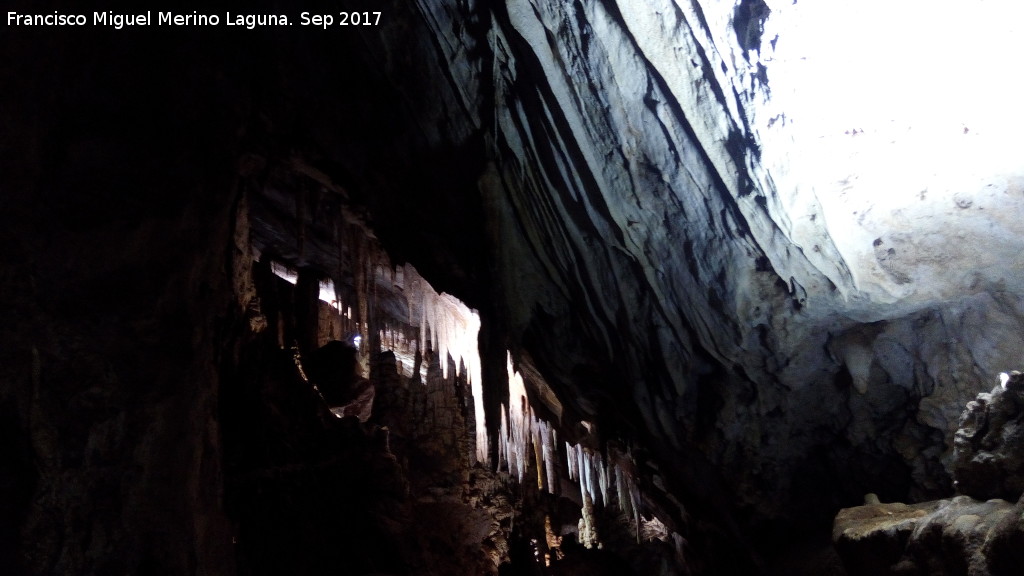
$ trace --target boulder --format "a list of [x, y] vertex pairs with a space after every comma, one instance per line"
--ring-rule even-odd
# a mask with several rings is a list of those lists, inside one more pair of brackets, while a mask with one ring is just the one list
[[844, 509], [837, 515], [833, 529], [833, 540], [850, 576], [1000, 576], [1018, 574], [1016, 561], [1022, 547], [1021, 516], [1024, 506], [999, 499], [980, 501], [966, 495], [950, 499], [911, 505], [899, 503], [867, 505]]
[[881, 575], [889, 573], [890, 568], [899, 562], [908, 541], [919, 521], [933, 512], [940, 506], [940, 502], [911, 505], [900, 503], [883, 504], [869, 502], [862, 506], [844, 509], [839, 512], [833, 526], [833, 541], [850, 575], [865, 574]]

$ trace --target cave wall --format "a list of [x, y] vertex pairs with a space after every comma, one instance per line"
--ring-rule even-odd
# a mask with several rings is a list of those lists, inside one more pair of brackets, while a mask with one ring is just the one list
[[[147, 49], [150, 67], [138, 68], [129, 84], [122, 77], [123, 50], [153, 47], [140, 36], [100, 40], [81, 50], [85, 35], [4, 32], [1, 161], [3, 208], [0, 218], [4, 314], [0, 393], [5, 416], [5, 445], [14, 451], [3, 484], [11, 489], [12, 515], [4, 514], [3, 564], [6, 573], [220, 573], [232, 571], [228, 526], [221, 510], [222, 473], [216, 411], [222, 345], [231, 338], [235, 310], [227, 267], [234, 221], [234, 118], [212, 70], [183, 64], [199, 60], [198, 51], [172, 54]], [[180, 96], [172, 102], [164, 97], [169, 90]]]
[[[872, 261], [848, 260], [832, 238], [846, 217], [818, 200], [783, 153], [784, 121], [764, 140], [758, 130], [769, 124], [771, 70], [760, 59], [760, 30], [768, 13], [765, 3], [745, 1], [734, 7], [697, 2], [648, 5], [595, 1], [558, 5], [524, 2], [491, 3], [487, 43], [494, 60], [490, 67], [472, 58], [481, 42], [453, 24], [457, 10], [447, 5], [422, 9], [439, 41], [434, 57], [449, 64], [464, 108], [473, 109], [473, 97], [493, 98], [493, 121], [485, 121], [490, 160], [479, 181], [492, 239], [493, 294], [513, 347], [525, 348], [566, 399], [569, 417], [602, 422], [606, 433], [641, 440], [660, 462], [683, 462], [655, 475], [674, 492], [696, 494], [709, 484], [724, 484], [718, 515], [739, 502], [745, 522], [827, 523], [828, 511], [876, 489], [892, 499], [934, 497], [950, 490], [951, 439], [960, 407], [1016, 361], [1023, 321], [1015, 263], [1007, 260], [1003, 230], [963, 249], [1005, 256], [993, 271], [990, 256], [978, 258], [975, 276], [965, 269], [938, 280], [943, 256], [890, 242], [914, 235], [912, 212], [897, 213], [879, 238], [866, 240]], [[972, 216], [952, 204], [927, 221], [974, 228]], [[475, 93], [481, 76], [493, 83], [493, 92]], [[880, 203], [868, 227], [883, 228]], [[948, 262], [964, 262], [957, 248]]]

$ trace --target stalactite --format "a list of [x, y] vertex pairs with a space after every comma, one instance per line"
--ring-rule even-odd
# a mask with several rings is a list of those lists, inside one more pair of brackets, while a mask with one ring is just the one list
[[582, 446], [577, 448], [577, 456], [581, 470], [581, 496], [585, 496], [590, 497], [593, 501], [594, 495], [592, 488], [592, 475], [591, 462]]
[[567, 459], [569, 479], [574, 482], [578, 482], [580, 477], [578, 463], [574, 451], [575, 447], [567, 442], [565, 443], [566, 449]]
[[615, 482], [617, 490], [617, 496], [620, 508], [626, 517], [632, 517], [633, 515], [631, 499], [626, 489], [625, 479], [621, 467], [614, 465]]
[[396, 280], [401, 273], [402, 285], [409, 311], [409, 325], [419, 326], [418, 347], [426, 349], [428, 340], [431, 347], [438, 355], [443, 377], [448, 378], [448, 357], [452, 359], [458, 376], [464, 366], [474, 402], [476, 454], [478, 462], [487, 463], [487, 432], [483, 402], [481, 367], [478, 344], [480, 325], [479, 315], [453, 296], [444, 293], [438, 294], [416, 271], [411, 265], [406, 264], [400, 272], [395, 272]]
[[554, 460], [555, 450], [554, 437], [554, 432], [549, 424], [544, 421], [540, 421], [540, 432], [542, 445], [543, 465], [546, 472], [547, 485], [549, 493], [554, 494], [558, 486], [557, 479], [557, 473]]
[[510, 352], [507, 358], [507, 363], [509, 394], [508, 418], [511, 435], [512, 455], [509, 468], [517, 479], [522, 483], [527, 467], [527, 443], [530, 438], [530, 428], [531, 420], [529, 404], [522, 375], [514, 370]]
[[[437, 355], [443, 378], [449, 379], [449, 357], [455, 367], [455, 375], [460, 376], [464, 370], [474, 400], [475, 450], [477, 461], [487, 464], [488, 444], [486, 417], [483, 404], [482, 369], [478, 346], [480, 319], [478, 314], [453, 296], [435, 291], [410, 264], [394, 266], [367, 228], [343, 208], [341, 217], [334, 222], [334, 239], [337, 263], [332, 279], [319, 285], [319, 297], [338, 310], [341, 332], [337, 337], [362, 336], [358, 357], [364, 374], [368, 373], [370, 357], [388, 346], [395, 351], [396, 363], [409, 378], [419, 374], [421, 381], [426, 382], [423, 354], [430, 347]], [[312, 249], [311, 238], [307, 238], [306, 221], [308, 217], [316, 217], [317, 198], [308, 191], [299, 189], [294, 196], [299, 259], [303, 259], [308, 247]], [[405, 294], [408, 313], [407, 323], [402, 327], [383, 326], [378, 291], [381, 286], [387, 291], [400, 290]], [[298, 275], [286, 266], [272, 262], [270, 267], [276, 274], [295, 285]]]
[[543, 446], [541, 429], [542, 423], [534, 415], [531, 419], [531, 430], [532, 428], [531, 440], [533, 448], [538, 490], [544, 490], [545, 466], [545, 461], [543, 455]]
[[334, 234], [336, 245], [336, 267], [333, 285], [335, 307], [341, 314], [344, 309], [342, 302], [341, 286], [344, 280], [344, 246], [342, 228], [344, 220], [339, 218], [334, 221]]
[[[568, 479], [578, 483], [582, 501], [590, 500], [593, 506], [608, 506], [612, 504], [610, 494], [614, 493], [620, 508], [627, 518], [639, 519], [640, 493], [635, 480], [636, 470], [631, 455], [610, 447], [607, 457], [580, 445], [575, 445], [565, 442]], [[553, 471], [548, 469], [548, 478], [555, 478]]]
[[[370, 284], [372, 277], [373, 260], [370, 256], [365, 236], [353, 231], [354, 238], [349, 242], [353, 256], [352, 266], [356, 295], [356, 308], [355, 331], [361, 337], [368, 335], [370, 319], [369, 314]], [[365, 346], [359, 346], [357, 356], [360, 367], [364, 374], [368, 373], [371, 352], [369, 344]]]
[[[633, 518], [639, 528], [641, 502], [636, 480], [636, 470], [630, 455], [610, 445], [605, 452], [594, 449], [598, 429], [583, 421], [578, 431], [587, 437], [571, 443], [563, 440], [566, 460], [562, 461], [557, 424], [542, 419], [531, 405], [522, 374], [516, 371], [511, 352], [506, 354], [508, 399], [499, 409], [495, 461], [488, 463], [488, 431], [484, 413], [479, 342], [481, 325], [478, 313], [450, 295], [436, 292], [411, 264], [393, 266], [384, 252], [360, 225], [342, 220], [336, 227], [337, 269], [333, 279], [320, 284], [320, 298], [337, 309], [344, 337], [361, 336], [360, 365], [380, 350], [392, 350], [399, 373], [426, 383], [427, 349], [435, 353], [443, 380], [463, 375], [473, 395], [475, 423], [475, 459], [509, 475], [526, 488], [524, 479], [529, 474], [540, 492], [560, 493], [562, 473], [578, 485], [582, 505], [578, 540], [587, 547], [600, 546], [595, 507], [618, 505], [625, 518]], [[303, 221], [313, 197], [296, 197], [301, 243], [305, 240]], [[395, 301], [386, 299], [399, 294], [404, 297], [406, 310], [397, 313], [398, 318], [383, 317], [384, 311], [395, 315]], [[281, 264], [271, 264], [276, 274], [295, 283], [297, 274]], [[555, 410], [557, 420], [561, 420], [561, 410]]]
[[597, 478], [603, 505], [607, 506], [610, 503], [608, 498], [609, 478], [608, 470], [604, 463], [600, 453], [595, 454], [596, 463], [596, 467], [598, 471], [598, 478]]
[[[376, 346], [366, 346], [366, 356], [386, 347], [394, 351], [399, 370], [409, 378], [425, 368], [421, 353], [429, 348], [437, 354], [443, 378], [449, 379], [449, 357], [458, 377], [464, 370], [474, 398], [476, 459], [486, 464], [488, 442], [482, 395], [481, 364], [478, 347], [480, 320], [477, 314], [451, 295], [438, 293], [408, 264], [397, 267], [382, 265], [387, 257], [373, 250], [357, 232], [349, 230], [339, 233], [339, 261], [344, 237], [354, 278], [354, 302], [343, 302], [341, 292], [329, 281], [320, 285], [320, 297], [337, 308], [347, 332], [363, 334], [367, 343], [372, 341]], [[609, 494], [614, 493], [620, 508], [626, 517], [639, 518], [640, 498], [635, 479], [635, 468], [629, 455], [611, 449], [607, 456], [578, 444], [565, 443], [566, 465], [556, 464], [558, 433], [550, 423], [539, 418], [531, 407], [522, 375], [514, 369], [512, 354], [507, 353], [508, 405], [501, 404], [495, 470], [505, 470], [521, 484], [533, 464], [538, 488], [555, 494], [559, 487], [558, 469], [564, 467], [570, 481], [578, 482], [585, 509], [583, 523], [591, 545], [597, 544], [596, 529], [593, 523], [593, 507], [614, 504]], [[408, 318], [406, 323], [378, 325], [375, 311], [377, 286], [388, 283], [402, 290], [406, 299]], [[271, 263], [272, 270], [278, 275], [294, 283], [297, 274], [281, 264]]]
[[388, 345], [383, 336], [390, 326], [390, 320], [386, 306], [382, 305], [390, 296], [384, 277], [392, 267], [388, 266], [387, 269], [382, 269], [373, 281], [372, 289], [370, 315], [372, 323], [369, 329], [371, 348], [371, 354], [375, 355], [387, 349]]
[[614, 469], [614, 473], [619, 506], [625, 516], [633, 519], [636, 523], [638, 531], [640, 524], [640, 514], [641, 498], [639, 489], [636, 483], [636, 468], [632, 456], [628, 451], [624, 452], [617, 450], [609, 450], [609, 466]]
[[499, 431], [498, 454], [499, 460], [496, 470], [500, 471], [503, 466], [510, 470], [509, 437], [508, 426], [505, 408], [502, 405], [501, 414], [501, 418]]

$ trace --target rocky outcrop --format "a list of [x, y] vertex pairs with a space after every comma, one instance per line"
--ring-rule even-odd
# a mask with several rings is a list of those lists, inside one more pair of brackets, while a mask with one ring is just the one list
[[900, 560], [910, 536], [921, 519], [934, 512], [942, 503], [936, 502], [908, 506], [902, 503], [886, 504], [875, 503], [840, 511], [835, 520], [833, 535], [838, 551], [844, 559], [850, 574], [885, 574]]
[[961, 417], [954, 441], [955, 448], [953, 468], [958, 491], [978, 499], [1000, 498], [1014, 501], [1024, 493], [1024, 375], [1018, 372], [1011, 374], [1002, 374], [1000, 384], [990, 393], [980, 393], [974, 401], [968, 403]]
[[863, 506], [841, 510], [834, 521], [833, 540], [851, 576], [889, 574], [904, 576], [942, 575], [999, 576], [1019, 573], [1019, 563], [1024, 557], [1024, 486], [1021, 475], [1024, 445], [1021, 440], [1024, 399], [1024, 377], [1018, 372], [1001, 375], [1000, 382], [991, 393], [982, 393], [964, 409], [955, 438], [954, 476], [961, 495], [951, 499], [908, 505], [900, 503], [882, 504], [875, 498]]

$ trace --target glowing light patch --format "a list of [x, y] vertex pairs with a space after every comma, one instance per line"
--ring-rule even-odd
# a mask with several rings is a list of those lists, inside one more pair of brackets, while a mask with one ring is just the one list
[[[381, 350], [390, 350], [394, 353], [398, 370], [404, 376], [408, 378], [415, 376], [414, 370], [416, 362], [416, 355], [419, 344], [415, 338], [407, 338], [404, 331], [388, 328], [380, 332]], [[418, 375], [420, 382], [426, 382], [427, 376], [427, 364], [421, 361]]]
[[750, 52], [751, 63], [766, 65], [770, 98], [758, 113], [764, 164], [769, 168], [792, 227], [788, 232], [814, 262], [816, 246], [828, 241], [822, 234], [822, 225], [852, 272], [853, 287], [879, 302], [944, 298], [958, 293], [979, 274], [984, 278], [1019, 282], [1020, 270], [1006, 271], [1005, 262], [1017, 262], [1024, 230], [1024, 156], [1020, 155], [1019, 135], [1024, 132], [1024, 114], [1020, 114], [1019, 38], [1024, 30], [1024, 3], [1013, 0], [966, 0], [947, 7], [928, 0], [868, 0], [850, 3], [805, 1], [771, 3], [772, 13], [766, 21], [760, 55]]
[[320, 282], [319, 293], [319, 299], [324, 302], [330, 305], [332, 308], [340, 310], [340, 303], [337, 299], [334, 285], [332, 280], [330, 279]]
[[297, 280], [297, 272], [289, 268], [282, 264], [272, 261], [270, 264], [271, 271], [277, 276], [292, 284], [296, 284]]
[[[337, 298], [334, 285], [332, 280], [329, 279], [319, 282], [319, 299], [334, 308], [340, 310], [341, 305]], [[273, 274], [293, 285], [297, 283], [298, 276], [296, 271], [284, 265], [277, 262], [271, 261], [270, 268]]]
[[1014, 112], [1019, 105], [1020, 75], [1015, 72], [1024, 6], [1017, 1], [966, 0], [953, 7], [938, 7], [932, 0], [864, 0], [855, 4], [813, 1], [774, 6], [765, 27], [764, 39], [777, 41], [763, 43], [762, 54], [768, 68], [772, 99], [800, 137], [822, 138], [873, 134], [898, 140], [913, 139], [926, 146], [917, 153], [932, 158], [935, 151], [944, 149], [959, 136], [974, 132], [1001, 145], [1024, 124], [1021, 115]]

